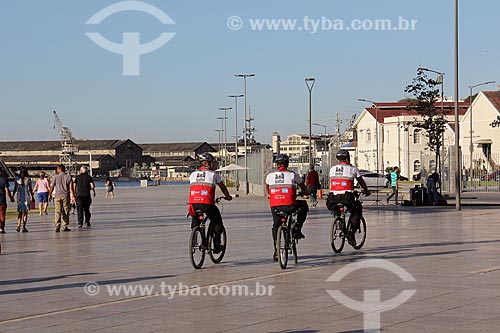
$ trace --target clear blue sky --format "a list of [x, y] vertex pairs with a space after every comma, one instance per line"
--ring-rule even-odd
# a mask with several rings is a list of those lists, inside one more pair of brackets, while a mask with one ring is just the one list
[[[248, 80], [248, 100], [258, 131], [255, 137], [262, 142], [270, 142], [272, 131], [279, 131], [283, 136], [298, 132], [307, 133], [308, 99], [304, 78], [313, 75], [317, 80], [313, 93], [313, 121], [327, 125], [332, 133], [336, 111], [346, 118], [361, 111], [365, 105], [356, 101], [359, 97], [381, 101], [395, 101], [405, 96], [403, 91], [420, 65], [445, 72], [445, 95], [453, 96], [453, 0], [427, 0], [413, 1], [391, 0], [318, 0], [188, 1], [147, 0], [175, 20], [175, 25], [163, 25], [154, 17], [138, 12], [122, 12], [109, 17], [97, 26], [84, 25], [86, 21], [103, 8], [119, 1], [101, 0], [18, 0], [14, 1], [0, 0], [0, 103], [1, 121], [0, 140], [56, 140], [58, 135], [53, 129], [52, 109], [56, 111], [77, 138], [130, 138], [137, 142], [207, 141], [217, 142], [219, 107], [235, 105], [226, 95], [243, 93], [243, 81], [232, 76], [236, 73], [255, 73], [256, 77]], [[468, 85], [490, 80], [500, 81], [500, 45], [496, 40], [500, 25], [500, 2], [491, 0], [467, 1], [461, 0], [460, 86], [462, 99], [468, 94]], [[286, 18], [302, 20], [303, 16], [344, 20], [386, 18], [396, 20], [401, 17], [418, 20], [415, 31], [319, 31], [314, 34], [306, 31], [252, 31], [247, 20], [258, 18]], [[175, 32], [176, 36], [161, 49], [141, 57], [141, 75], [136, 77], [122, 76], [122, 57], [100, 48], [84, 34], [95, 30], [110, 40], [121, 42], [123, 32], [141, 32], [141, 41], [151, 41], [165, 31]], [[238, 31], [228, 29], [226, 19], [234, 14], [244, 20], [244, 27]], [[230, 113], [228, 138], [234, 135], [234, 115]], [[243, 107], [241, 102], [238, 117], [242, 119]], [[321, 128], [313, 127], [315, 133], [323, 132]]]

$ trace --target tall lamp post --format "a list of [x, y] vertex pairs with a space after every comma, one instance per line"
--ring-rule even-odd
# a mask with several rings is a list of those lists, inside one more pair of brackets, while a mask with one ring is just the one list
[[220, 107], [219, 109], [220, 111], [224, 111], [224, 151], [225, 149], [224, 156], [224, 166], [228, 165], [227, 164], [227, 122], [227, 111], [232, 109], [232, 107]]
[[455, 155], [455, 175], [456, 197], [456, 210], [461, 210], [461, 172], [459, 156], [459, 90], [459, 1], [455, 0], [455, 34], [454, 60], [455, 82], [454, 81], [455, 89]]
[[222, 165], [223, 157], [225, 160], [225, 153], [223, 154], [221, 159], [221, 152], [224, 146], [223, 144], [224, 140], [223, 138], [224, 138], [225, 131], [224, 122], [226, 118], [227, 117], [217, 117], [217, 119], [221, 120], [221, 136], [219, 148], [219, 157]]
[[469, 147], [470, 157], [469, 172], [469, 176], [472, 181], [473, 161], [472, 159], [473, 151], [473, 105], [472, 103], [473, 89], [480, 86], [485, 85], [492, 84], [496, 82], [494, 81], [487, 81], [489, 82], [485, 82], [474, 85], [469, 86], [470, 92], [470, 114], [469, 112], [470, 124], [469, 122], [470, 128], [469, 130], [470, 134], [470, 142]]
[[255, 77], [255, 74], [236, 74], [233, 76], [237, 77], [245, 79], [244, 80], [244, 108], [245, 106], [244, 115], [244, 156], [245, 178], [245, 194], [249, 194], [248, 171], [247, 166], [248, 168], [247, 149], [247, 135], [248, 131], [247, 124], [248, 119], [247, 112], [247, 88], [246, 90], [247, 85], [246, 82], [247, 78], [251, 77]]
[[221, 134], [222, 136], [221, 132], [223, 132], [223, 129], [217, 129], [213, 131], [219, 132], [218, 133], [218, 142], [219, 156], [219, 160], [223, 160], [221, 158]]
[[[238, 95], [231, 95], [227, 96], [230, 98], [234, 98], [235, 102], [235, 164], [238, 165], [238, 115], [238, 98], [245, 97], [243, 96], [245, 95], [242, 94]], [[239, 182], [238, 171], [236, 171], [235, 174], [236, 192], [240, 191], [239, 190]]]
[[[376, 172], [379, 173], [379, 143], [378, 126], [379, 128], [378, 119], [378, 108], [377, 103], [371, 100], [363, 99], [358, 99], [358, 101], [363, 102], [371, 103], [372, 105], [375, 109], [375, 122], [376, 126], [375, 131], [376, 140], [375, 138], [376, 144]], [[376, 200], [375, 205], [380, 205], [378, 183], [378, 179], [377, 178], [377, 183]]]
[[305, 82], [309, 92], [309, 164], [314, 164], [312, 158], [312, 90], [315, 84], [315, 78], [311, 77], [305, 79]]

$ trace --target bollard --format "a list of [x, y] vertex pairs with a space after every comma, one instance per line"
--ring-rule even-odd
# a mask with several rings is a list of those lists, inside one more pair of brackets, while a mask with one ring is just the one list
[[322, 189], [321, 187], [318, 191], [317, 198], [320, 199], [323, 197]]

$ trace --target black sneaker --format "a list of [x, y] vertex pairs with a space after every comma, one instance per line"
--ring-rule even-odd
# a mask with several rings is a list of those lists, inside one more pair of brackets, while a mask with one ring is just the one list
[[304, 239], [305, 237], [305, 235], [300, 231], [302, 230], [295, 229], [293, 232], [293, 236], [297, 239]]
[[71, 229], [67, 227], [63, 229], [63, 232], [70, 232], [71, 230]]
[[6, 233], [3, 229], [2, 231], [1, 229], [0, 234], [5, 234]]
[[212, 249], [212, 253], [217, 254], [221, 253], [223, 251], [224, 247], [222, 245], [218, 244], [219, 245], [214, 245], [214, 248]]
[[84, 226], [82, 224], [78, 224], [78, 228], [82, 228]]
[[356, 241], [354, 235], [355, 234], [349, 233], [348, 233], [346, 238], [347, 238], [348, 243], [352, 246], [356, 246]]
[[91, 226], [90, 222], [89, 224], [88, 222], [86, 225], [86, 228], [90, 228]]
[[59, 233], [60, 232], [60, 228], [58, 228], [54, 230], [56, 231], [54, 232]]

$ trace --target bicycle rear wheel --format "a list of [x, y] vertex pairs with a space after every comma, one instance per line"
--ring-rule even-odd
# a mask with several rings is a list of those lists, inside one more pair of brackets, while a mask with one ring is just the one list
[[344, 222], [343, 221], [340, 217], [337, 217], [334, 221], [331, 227], [331, 231], [330, 236], [331, 246], [335, 254], [336, 253], [341, 253], [344, 247], [345, 241], [345, 235], [342, 227]]
[[204, 235], [204, 229], [195, 226], [192, 230], [189, 242], [189, 253], [192, 266], [196, 269], [200, 269], [203, 265], [205, 256]]
[[287, 267], [288, 255], [288, 228], [285, 226], [281, 225], [278, 230], [277, 235], [276, 249], [278, 256], [278, 260], [281, 268], [284, 269]]
[[364, 217], [361, 217], [359, 229], [354, 231], [354, 237], [356, 241], [356, 245], [352, 247], [357, 250], [358, 250], [362, 248], [365, 242], [366, 238], [366, 223]]
[[222, 260], [224, 256], [226, 251], [227, 237], [226, 231], [224, 227], [222, 227], [221, 241], [220, 244], [222, 247], [220, 252], [216, 254], [217, 253], [214, 253], [215, 246], [214, 242], [215, 232], [212, 228], [211, 232], [209, 234], [209, 254], [211, 259], [213, 263], [220, 263]]

